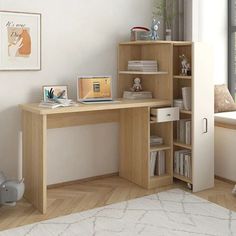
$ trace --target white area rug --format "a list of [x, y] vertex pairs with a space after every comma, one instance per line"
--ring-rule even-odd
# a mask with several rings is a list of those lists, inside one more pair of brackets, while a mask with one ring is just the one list
[[210, 202], [178, 189], [176, 189], [135, 199], [94, 209], [79, 213], [57, 218], [50, 220], [5, 231], [0, 232], [0, 236], [21, 236], [25, 235], [36, 236], [57, 236], [76, 236], [129, 236], [137, 235], [146, 236], [185, 236], [189, 235], [194, 236], [204, 235], [211, 236], [231, 236], [236, 235], [236, 212], [233, 212]]

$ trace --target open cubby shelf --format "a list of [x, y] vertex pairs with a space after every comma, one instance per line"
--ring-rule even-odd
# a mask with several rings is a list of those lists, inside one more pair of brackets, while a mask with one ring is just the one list
[[167, 72], [161, 71], [153, 72], [149, 72], [135, 71], [119, 71], [119, 74], [123, 74], [134, 75], [164, 75], [169, 73]]

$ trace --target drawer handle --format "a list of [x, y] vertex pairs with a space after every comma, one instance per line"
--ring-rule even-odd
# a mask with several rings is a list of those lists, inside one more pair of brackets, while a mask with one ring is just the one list
[[172, 115], [170, 114], [165, 115], [169, 117]]

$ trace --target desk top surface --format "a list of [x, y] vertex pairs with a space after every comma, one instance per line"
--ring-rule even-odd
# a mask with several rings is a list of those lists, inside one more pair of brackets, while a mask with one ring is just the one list
[[148, 107], [152, 107], [156, 106], [157, 107], [170, 106], [171, 102], [168, 100], [153, 99], [137, 100], [133, 100], [117, 99], [117, 102], [113, 103], [90, 104], [85, 104], [79, 103], [75, 105], [77, 106], [67, 107], [61, 107], [52, 109], [50, 108], [45, 108], [39, 107], [39, 103], [25, 104], [21, 104], [20, 107], [22, 110], [42, 115], [59, 114], [76, 112], [97, 111], [105, 110], [122, 109], [129, 108]]

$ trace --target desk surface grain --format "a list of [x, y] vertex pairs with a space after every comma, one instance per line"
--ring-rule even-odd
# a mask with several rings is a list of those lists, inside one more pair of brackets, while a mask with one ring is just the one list
[[67, 113], [79, 112], [94, 111], [108, 110], [119, 109], [131, 108], [144, 107], [158, 107], [169, 106], [171, 105], [171, 101], [167, 100], [156, 99], [134, 100], [116, 99], [117, 102], [111, 103], [89, 104], [85, 104], [79, 103], [74, 106], [70, 107], [61, 107], [52, 109], [50, 108], [45, 108], [39, 107], [39, 103], [25, 104], [21, 104], [20, 107], [22, 110], [34, 113], [41, 115], [60, 114]]

